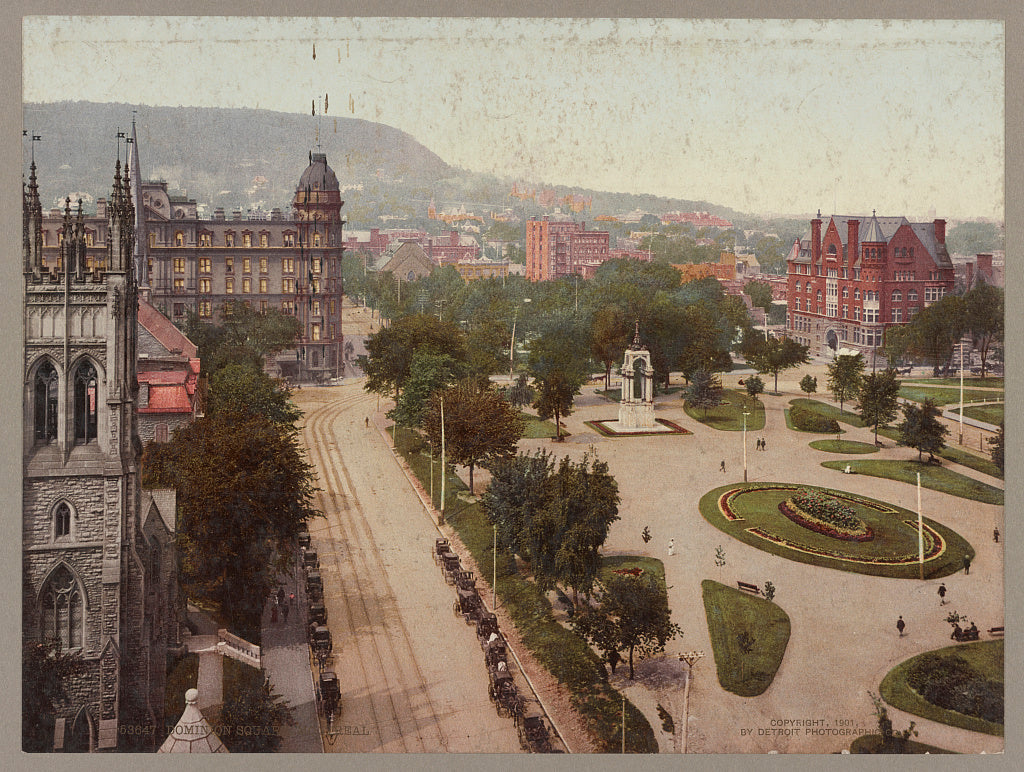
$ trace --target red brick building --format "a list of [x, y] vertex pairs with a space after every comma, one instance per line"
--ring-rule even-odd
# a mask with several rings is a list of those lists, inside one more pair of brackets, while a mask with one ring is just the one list
[[916, 313], [952, 291], [954, 284], [954, 268], [945, 245], [945, 221], [937, 219], [930, 223], [912, 223], [903, 217], [868, 217], [833, 216], [824, 221], [819, 214], [811, 223], [810, 235], [794, 244], [787, 261], [788, 336], [810, 347], [811, 355], [834, 355], [841, 347], [868, 353], [882, 345], [886, 328], [907, 322]]
[[579, 223], [568, 221], [551, 221], [547, 215], [540, 220], [531, 219], [527, 222], [526, 243], [526, 277], [532, 281], [553, 279], [574, 274], [586, 275], [588, 266], [592, 269], [609, 259], [609, 233], [604, 231], [586, 231], [585, 222]]

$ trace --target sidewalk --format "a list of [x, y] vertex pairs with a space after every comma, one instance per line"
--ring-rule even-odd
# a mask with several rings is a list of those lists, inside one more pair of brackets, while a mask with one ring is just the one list
[[323, 747], [320, 735], [305, 627], [305, 596], [301, 586], [301, 569], [291, 575], [280, 577], [286, 596], [295, 593], [295, 605], [290, 608], [286, 623], [280, 608], [277, 622], [272, 622], [274, 603], [269, 601], [264, 611], [262, 629], [262, 664], [271, 683], [272, 692], [281, 695], [293, 709], [294, 725], [281, 727], [282, 742], [278, 752], [289, 753], [323, 753]]

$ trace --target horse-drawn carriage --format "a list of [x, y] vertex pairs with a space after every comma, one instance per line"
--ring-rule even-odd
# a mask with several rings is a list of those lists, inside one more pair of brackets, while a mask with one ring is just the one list
[[446, 584], [453, 585], [455, 582], [455, 573], [461, 570], [461, 564], [458, 555], [450, 551], [440, 554], [440, 561]]
[[313, 601], [309, 603], [308, 612], [308, 621], [317, 625], [327, 625], [327, 611], [322, 601]]
[[473, 624], [483, 612], [483, 607], [481, 599], [475, 588], [471, 589], [465, 589], [462, 587], [457, 587], [457, 597], [453, 604], [453, 613], [457, 616], [461, 615], [467, 624]]
[[308, 571], [311, 570], [319, 570], [319, 566], [318, 553], [314, 550], [308, 549], [303, 552], [302, 558], [303, 562], [303, 568]]
[[520, 743], [524, 751], [535, 753], [547, 753], [552, 751], [551, 738], [542, 716], [538, 715], [530, 715], [522, 718], [517, 727]]
[[307, 531], [303, 531], [299, 533], [297, 538], [300, 549], [305, 550], [309, 549], [311, 545], [311, 539], [310, 535]]
[[508, 669], [505, 661], [501, 661], [496, 667], [488, 668], [489, 684], [489, 697], [494, 704], [498, 715], [507, 716], [517, 718], [521, 711], [521, 701], [511, 673]]
[[496, 640], [500, 635], [497, 618], [493, 612], [483, 612], [477, 621], [476, 630], [477, 637], [482, 649], [486, 650], [486, 646], [491, 639]]
[[434, 548], [432, 553], [432, 557], [436, 565], [440, 562], [440, 556], [444, 553], [450, 551], [450, 541], [446, 538], [436, 538]]
[[318, 570], [310, 570], [306, 577], [306, 588], [307, 596], [310, 601], [319, 601], [323, 599], [323, 580]]
[[484, 648], [484, 656], [485, 666], [489, 668], [493, 668], [497, 667], [499, 663], [504, 662], [507, 668], [508, 653], [506, 643], [502, 635], [498, 633], [496, 638], [487, 642]]
[[317, 705], [322, 709], [329, 730], [340, 701], [340, 686], [338, 677], [333, 670], [322, 670], [319, 676], [316, 692]]
[[326, 626], [321, 625], [311, 624], [309, 634], [309, 643], [311, 650], [319, 668], [323, 669], [330, 655], [333, 648], [333, 643], [330, 631]]

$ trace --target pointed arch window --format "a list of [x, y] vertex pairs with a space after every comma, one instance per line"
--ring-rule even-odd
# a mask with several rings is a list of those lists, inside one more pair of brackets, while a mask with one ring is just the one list
[[59, 539], [71, 536], [72, 513], [69, 505], [65, 502], [60, 502], [54, 510], [53, 520], [54, 526], [54, 538]]
[[97, 436], [98, 392], [98, 382], [95, 367], [89, 362], [83, 362], [76, 371], [74, 381], [74, 407], [75, 443], [84, 444], [95, 441]]
[[49, 362], [44, 362], [37, 371], [34, 383], [34, 417], [35, 439], [45, 443], [49, 443], [55, 440], [57, 435], [58, 388], [58, 377], [54, 366]]
[[45, 640], [58, 640], [62, 650], [81, 648], [84, 616], [83, 596], [77, 582], [66, 566], [61, 565], [53, 572], [44, 589], [42, 596], [41, 623], [41, 637]]

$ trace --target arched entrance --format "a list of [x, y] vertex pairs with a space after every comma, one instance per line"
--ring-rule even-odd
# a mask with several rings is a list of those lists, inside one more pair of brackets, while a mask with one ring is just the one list
[[71, 728], [65, 748], [66, 752], [73, 752], [86, 753], [95, 747], [92, 721], [87, 709], [83, 707], [78, 713]]
[[837, 351], [839, 342], [837, 334], [834, 330], [828, 330], [826, 334], [826, 345], [834, 355]]

